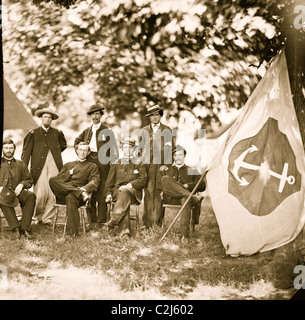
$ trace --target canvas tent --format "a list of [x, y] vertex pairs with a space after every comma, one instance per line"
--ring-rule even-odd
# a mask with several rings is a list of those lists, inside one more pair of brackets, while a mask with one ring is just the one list
[[21, 129], [25, 131], [37, 127], [37, 124], [29, 112], [25, 108], [12, 90], [4, 78], [3, 80], [3, 93], [4, 99], [3, 130], [16, 129]]

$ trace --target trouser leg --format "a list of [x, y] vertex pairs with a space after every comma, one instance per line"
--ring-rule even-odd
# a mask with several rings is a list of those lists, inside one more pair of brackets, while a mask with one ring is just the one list
[[31, 224], [36, 202], [36, 196], [33, 192], [29, 191], [23, 190], [19, 195], [18, 197], [22, 211], [21, 227], [23, 230], [30, 231]]
[[107, 204], [105, 201], [105, 186], [106, 180], [101, 178], [101, 180], [98, 189], [92, 194], [91, 205], [89, 209], [90, 217], [92, 222], [98, 222], [103, 223], [107, 221]]
[[194, 224], [199, 224], [199, 220], [201, 212], [201, 202], [199, 203], [194, 205], [193, 210], [193, 218]]
[[69, 182], [64, 181], [60, 179], [60, 178], [56, 176], [49, 179], [50, 188], [56, 197], [56, 198], [60, 197], [64, 194], [65, 195], [72, 192], [78, 199], [81, 196], [82, 192], [83, 191], [76, 187], [75, 187]]
[[161, 225], [162, 223], [162, 203], [160, 194], [160, 190], [158, 190], [156, 184], [157, 176], [159, 168], [159, 165], [151, 164], [148, 170], [148, 180], [147, 185], [144, 191], [144, 210], [142, 218], [144, 227], [150, 227], [154, 224]]
[[182, 197], [187, 197], [190, 195], [190, 191], [181, 185], [181, 184], [171, 177], [166, 175], [161, 178], [161, 183], [163, 192], [167, 195], [171, 197], [179, 198]]
[[133, 189], [125, 189], [118, 194], [114, 208], [111, 216], [111, 220], [115, 222], [114, 223], [118, 225], [118, 231], [120, 235], [126, 234], [130, 234], [130, 226], [129, 215], [130, 205], [133, 203], [138, 203], [136, 197], [136, 190], [132, 188]]
[[4, 205], [0, 204], [0, 206], [5, 217], [7, 221], [9, 226], [12, 230], [20, 226], [16, 214], [15, 209], [12, 207], [8, 207]]
[[[168, 197], [172, 197], [174, 201], [177, 201], [177, 199], [180, 199], [180, 204], [183, 205], [186, 201], [190, 194], [190, 191], [184, 187], [178, 182], [176, 180], [169, 176], [163, 176], [161, 179], [161, 183], [164, 194]], [[182, 211], [180, 215], [180, 231], [181, 235], [187, 237], [189, 236], [190, 227], [190, 222], [192, 205], [191, 200], [189, 200]]]
[[80, 201], [74, 193], [69, 193], [65, 198], [66, 206], [66, 210], [68, 218], [68, 225], [71, 229], [73, 233], [78, 233], [79, 229], [80, 222], [80, 218], [78, 210], [78, 208], [80, 205]]
[[105, 201], [106, 196], [105, 193], [105, 188], [106, 180], [104, 179], [102, 179], [98, 190], [97, 191], [97, 204], [98, 202], [97, 211], [97, 221], [101, 223], [103, 223], [107, 221], [107, 204]]
[[[188, 202], [185, 206], [180, 215], [180, 234], [185, 237], [189, 237], [190, 227], [191, 209], [191, 205], [189, 200]], [[187, 198], [188, 197], [183, 197], [179, 200], [182, 206], [185, 202]]]

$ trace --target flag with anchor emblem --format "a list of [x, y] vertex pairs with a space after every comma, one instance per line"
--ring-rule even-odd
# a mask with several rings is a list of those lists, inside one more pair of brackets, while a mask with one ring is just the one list
[[302, 142], [291, 93], [286, 60], [284, 51], [276, 57], [264, 76], [259, 83], [228, 133], [227, 137], [208, 169], [207, 178], [208, 188], [213, 207], [220, 230], [221, 239], [227, 254], [234, 256], [243, 255], [249, 255], [277, 248], [295, 239], [305, 225], [305, 162], [304, 147]]

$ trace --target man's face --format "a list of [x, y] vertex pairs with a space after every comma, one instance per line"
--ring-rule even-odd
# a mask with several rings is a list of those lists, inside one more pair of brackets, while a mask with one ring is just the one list
[[3, 145], [3, 153], [4, 157], [9, 158], [9, 159], [13, 157], [14, 156], [15, 148], [13, 144], [7, 144]]
[[179, 165], [183, 165], [184, 163], [185, 157], [184, 152], [183, 150], [179, 150], [175, 152], [173, 157], [176, 164]]
[[89, 153], [89, 146], [87, 145], [79, 145], [77, 149], [77, 154], [80, 160], [82, 160], [86, 159], [86, 158]]
[[149, 116], [149, 118], [151, 123], [153, 124], [157, 124], [159, 123], [161, 119], [161, 115], [159, 113], [155, 113]]
[[93, 123], [94, 124], [96, 125], [100, 123], [101, 117], [101, 113], [100, 111], [96, 111], [96, 112], [90, 114], [91, 119]]
[[123, 149], [124, 156], [128, 157], [132, 156], [133, 151], [133, 147], [131, 145], [124, 143], [122, 146], [122, 151]]
[[51, 114], [45, 113], [44, 113], [41, 118], [41, 122], [42, 124], [45, 128], [49, 128], [53, 119]]

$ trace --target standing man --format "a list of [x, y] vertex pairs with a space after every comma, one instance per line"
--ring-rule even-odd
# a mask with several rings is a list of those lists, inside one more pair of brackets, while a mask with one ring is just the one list
[[[16, 147], [14, 143], [10, 138], [3, 141], [3, 154], [0, 171], [0, 206], [2, 211], [5, 216], [10, 227], [16, 234], [18, 239], [20, 238], [21, 234], [28, 238], [32, 238], [30, 231], [31, 223], [36, 201], [36, 196], [33, 192], [26, 190], [32, 187], [33, 180], [27, 167], [23, 162], [14, 158]], [[22, 211], [22, 218], [19, 224], [14, 207], [18, 206], [20, 204]]]
[[57, 203], [66, 204], [66, 210], [68, 218], [68, 224], [74, 236], [78, 236], [79, 232], [80, 218], [78, 210], [78, 207], [84, 205], [89, 198], [91, 193], [98, 187], [99, 181], [99, 171], [97, 166], [86, 159], [90, 152], [90, 148], [88, 144], [81, 142], [76, 146], [76, 152], [78, 156], [78, 160], [66, 163], [57, 176], [50, 178], [49, 183], [53, 193], [56, 197]]
[[159, 169], [162, 164], [172, 164], [172, 149], [175, 145], [175, 138], [171, 129], [167, 126], [160, 122], [163, 115], [163, 110], [159, 105], [155, 105], [148, 108], [146, 116], [150, 118], [150, 124], [141, 129], [139, 140], [139, 148], [142, 153], [142, 160], [147, 166], [148, 177], [147, 180], [147, 184], [144, 190], [144, 212], [142, 217], [143, 225], [147, 228], [151, 227], [153, 224], [162, 225], [163, 214], [160, 190], [157, 190], [157, 178]]
[[104, 225], [111, 229], [118, 225], [118, 232], [121, 236], [126, 235], [130, 235], [130, 223], [128, 219], [128, 214], [131, 204], [140, 204], [142, 197], [142, 190], [146, 184], [147, 180], [146, 166], [133, 157], [133, 149], [135, 145], [135, 139], [127, 137], [121, 142], [123, 153], [123, 158], [119, 159], [118, 163], [112, 165], [106, 182], [106, 202], [114, 201], [115, 203], [113, 211], [111, 215], [111, 219]]
[[52, 121], [58, 119], [58, 115], [48, 108], [42, 109], [36, 111], [35, 115], [41, 119], [41, 126], [35, 129], [31, 129], [24, 138], [23, 149], [21, 159], [28, 166], [31, 159], [30, 171], [32, 175], [34, 184], [34, 192], [37, 196], [36, 213], [36, 219], [44, 224], [49, 224], [53, 221], [50, 219], [54, 216], [53, 204], [55, 200], [54, 196], [49, 186], [49, 178], [58, 174], [63, 165], [62, 155], [60, 154], [67, 148], [67, 143], [64, 135], [62, 131], [51, 127]]
[[[186, 154], [186, 150], [178, 144], [173, 151], [173, 159], [174, 161], [172, 165], [164, 165], [160, 167], [160, 172], [161, 186], [165, 203], [170, 204], [183, 205], [200, 178], [200, 175], [198, 171], [187, 166], [186, 166], [184, 162]], [[202, 197], [194, 195], [186, 205], [180, 216], [180, 234], [183, 239], [188, 238], [190, 229], [191, 210], [193, 206], [193, 220], [194, 224], [198, 224], [200, 214]], [[205, 183], [203, 180], [199, 185], [196, 191], [205, 191]]]
[[107, 205], [105, 201], [105, 185], [111, 163], [115, 162], [119, 156], [117, 144], [113, 131], [103, 124], [101, 120], [105, 108], [98, 104], [96, 104], [91, 106], [87, 113], [91, 117], [92, 125], [83, 131], [75, 140], [74, 146], [76, 147], [80, 142], [88, 143], [91, 151], [88, 157], [88, 161], [94, 163], [98, 166], [100, 174], [100, 182], [97, 190], [93, 193], [91, 201], [90, 214], [91, 222], [101, 224], [107, 222]]

